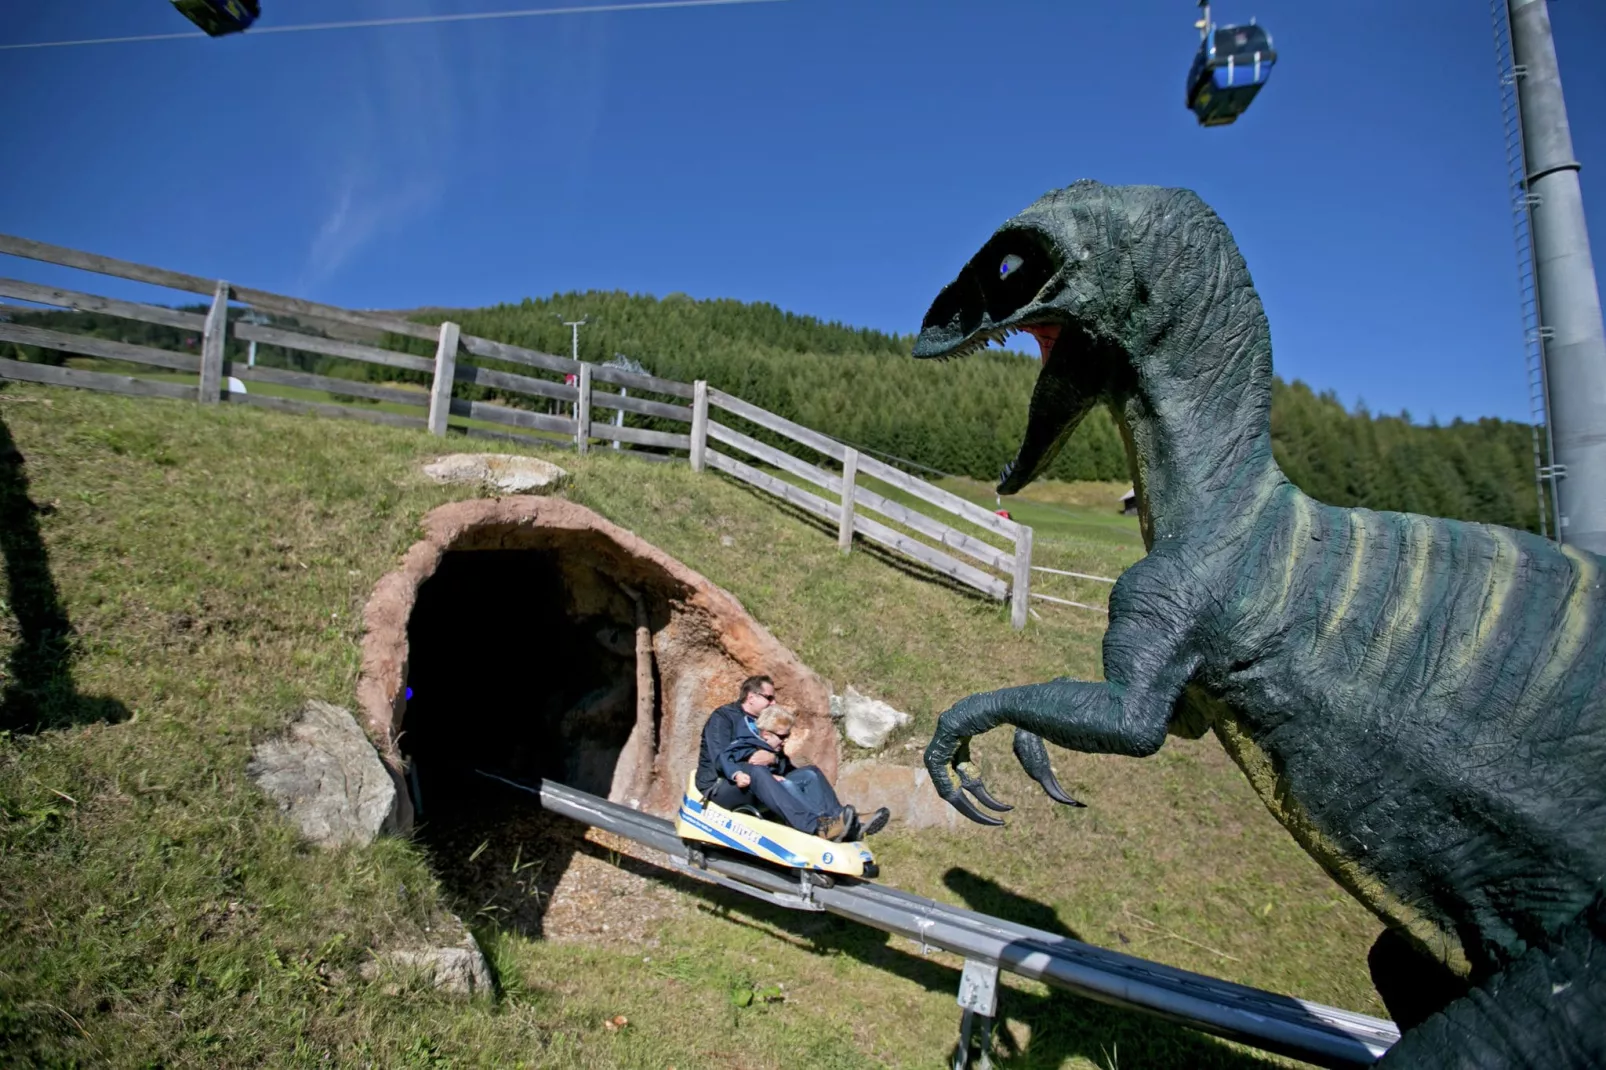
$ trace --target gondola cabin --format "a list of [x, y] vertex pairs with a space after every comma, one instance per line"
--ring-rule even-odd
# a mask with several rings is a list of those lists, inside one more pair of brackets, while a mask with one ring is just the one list
[[1270, 37], [1260, 25], [1250, 24], [1217, 28], [1208, 25], [1190, 70], [1187, 83], [1187, 105], [1195, 114], [1201, 127], [1231, 124], [1245, 111], [1268, 79], [1276, 60]]
[[172, 0], [173, 5], [187, 18], [209, 35], [214, 37], [245, 31], [260, 15], [259, 0]]

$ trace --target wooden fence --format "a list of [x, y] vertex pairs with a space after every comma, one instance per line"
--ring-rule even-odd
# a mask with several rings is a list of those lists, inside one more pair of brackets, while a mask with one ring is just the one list
[[[588, 451], [594, 439], [639, 448], [660, 459], [687, 454], [693, 471], [715, 470], [763, 490], [836, 526], [840, 549], [849, 553], [855, 534], [1011, 606], [1012, 625], [1025, 628], [1031, 595], [1032, 530], [817, 432], [699, 382], [690, 384], [536, 351], [463, 333], [457, 323], [425, 324], [376, 313], [344, 309], [1, 234], [0, 252], [209, 297], [210, 310], [202, 314], [0, 278], [0, 297], [111, 316], [195, 333], [199, 352], [191, 353], [0, 321], [0, 341], [151, 369], [143, 374], [124, 374], [0, 358], [0, 378], [210, 404], [231, 403], [400, 426]], [[428, 377], [428, 390], [269, 366], [254, 359], [258, 345]], [[864, 480], [879, 482], [970, 526], [967, 532], [874, 491]], [[813, 464], [754, 437], [759, 428], [814, 450], [832, 464]], [[557, 403], [566, 416], [486, 400], [507, 394]], [[388, 337], [434, 344], [432, 359], [382, 346]], [[624, 425], [625, 414], [688, 426], [684, 433]], [[282, 394], [286, 387], [356, 399], [356, 405], [308, 400]], [[824, 497], [740, 458], [737, 453], [821, 489]], [[246, 361], [228, 355], [230, 337], [251, 347]], [[615, 422], [592, 420], [596, 409], [614, 410]], [[231, 301], [258, 314], [230, 317]], [[457, 396], [469, 385], [480, 399]], [[171, 381], [172, 372], [194, 381]], [[405, 411], [375, 409], [380, 403]]]

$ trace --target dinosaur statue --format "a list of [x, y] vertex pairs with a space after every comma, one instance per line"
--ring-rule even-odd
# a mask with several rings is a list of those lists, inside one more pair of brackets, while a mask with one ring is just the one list
[[1127, 443], [1147, 555], [1122, 574], [1111, 593], [1101, 683], [1062, 679], [967, 696], [942, 713], [924, 758], [938, 794], [974, 821], [1000, 825], [964, 795], [1000, 812], [968, 753], [971, 737], [1008, 723], [1019, 762], [1055, 801], [1076, 805], [1056, 781], [1044, 741], [1082, 752], [1150, 756], [1173, 734], [1193, 739], [1212, 729], [1274, 815], [1335, 880], [1386, 923], [1369, 959], [1374, 982], [1403, 1033], [1379, 1067], [1606, 1067], [1606, 600], [1601, 557], [1505, 527], [1319, 504], [1290, 483], [1273, 459], [1269, 418], [1273, 371], [1268, 322], [1239, 250], [1221, 219], [1192, 191], [1081, 181], [1045, 196], [1002, 225], [933, 302], [912, 351], [917, 359], [955, 359], [1019, 331], [1038, 339], [1042, 364], [1018, 456], [1004, 469], [997, 491], [1015, 493], [1045, 467], [1093, 404], [1108, 403]]

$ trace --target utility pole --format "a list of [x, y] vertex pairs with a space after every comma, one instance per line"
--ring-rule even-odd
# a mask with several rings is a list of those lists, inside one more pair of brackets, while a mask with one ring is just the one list
[[1588, 239], [1579, 178], [1580, 165], [1574, 156], [1546, 0], [1506, 0], [1526, 171], [1523, 184], [1530, 223], [1539, 319], [1537, 331], [1542, 354], [1551, 454], [1548, 476], [1555, 501], [1558, 541], [1606, 555], [1606, 332]]
[[567, 326], [571, 326], [572, 338], [572, 358], [577, 362], [579, 361], [578, 350], [578, 330], [580, 326], [586, 325], [589, 321], [589, 316], [585, 316], [577, 321], [562, 321], [561, 314], [554, 313], [555, 316]]
[[[259, 313], [254, 309], [250, 309], [240, 318], [246, 322], [255, 325], [271, 325], [271, 320], [265, 315]], [[248, 367], [254, 367], [257, 354], [257, 340], [251, 339], [248, 346]]]
[[[560, 313], [553, 313], [566, 326], [571, 326], [572, 347], [571, 352], [573, 361], [579, 362], [578, 347], [578, 328], [589, 323], [589, 316], [584, 316], [578, 321], [563, 321]], [[571, 408], [571, 418], [578, 420], [578, 401]]]

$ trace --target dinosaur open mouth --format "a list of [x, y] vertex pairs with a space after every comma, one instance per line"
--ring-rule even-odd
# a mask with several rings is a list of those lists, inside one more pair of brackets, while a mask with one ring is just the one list
[[1040, 350], [1040, 369], [1028, 412], [1027, 427], [1015, 458], [1006, 464], [1000, 476], [997, 488], [999, 493], [1014, 493], [1030, 482], [1058, 451], [1076, 418], [1075, 406], [1066, 405], [1065, 379], [1056, 359], [1056, 352], [1063, 329], [1059, 323], [1028, 324], [1023, 330], [1037, 339]]
[[1083, 375], [1060, 343], [1066, 328], [1056, 319], [995, 326], [985, 314], [975, 317], [981, 322], [967, 325], [964, 306], [945, 310], [940, 300], [929, 315], [912, 353], [916, 358], [946, 361], [969, 356], [996, 342], [1003, 344], [1017, 334], [1028, 334], [1037, 340], [1040, 356], [1040, 369], [1029, 408], [1027, 426], [1015, 458], [1004, 467], [997, 487], [998, 493], [1015, 493], [1031, 481], [1048, 464], [1087, 409], [1087, 401], [1077, 384]]

